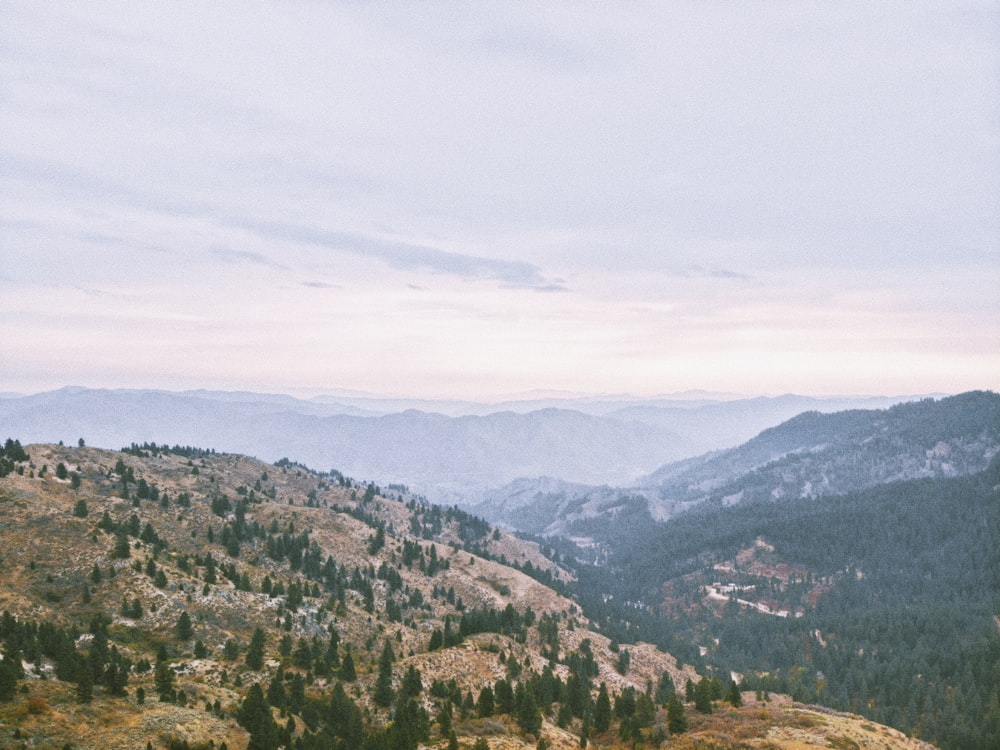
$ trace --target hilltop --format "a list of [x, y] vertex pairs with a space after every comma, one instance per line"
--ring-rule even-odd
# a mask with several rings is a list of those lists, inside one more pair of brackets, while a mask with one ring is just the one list
[[[726, 736], [760, 747], [808, 747], [876, 739], [887, 747], [920, 748], [917, 742], [854, 716], [819, 712], [772, 695], [743, 694], [720, 675], [703, 674], [651, 644], [611, 638], [585, 616], [573, 595], [575, 570], [547, 545], [516, 538], [460, 510], [430, 506], [403, 487], [359, 483], [337, 471], [316, 472], [286, 459], [271, 465], [248, 457], [180, 446], [134, 445], [123, 451], [48, 444], [23, 446], [9, 439], [0, 458], [0, 626], [0, 745], [17, 747], [222, 747], [506, 747], [578, 747], [585, 735], [593, 748], [665, 741], [672, 747], [726, 746]], [[740, 707], [720, 701], [724, 693], [744, 704]]]

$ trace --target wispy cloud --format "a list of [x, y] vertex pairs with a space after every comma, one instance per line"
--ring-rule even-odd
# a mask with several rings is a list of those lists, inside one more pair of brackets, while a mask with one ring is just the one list
[[542, 69], [563, 72], [584, 69], [595, 64], [595, 52], [556, 33], [549, 29], [531, 25], [525, 24], [507, 25], [492, 29], [481, 37], [479, 42], [483, 47], [501, 55], [517, 57], [526, 60]]
[[688, 265], [680, 274], [681, 276], [699, 278], [706, 278], [723, 279], [743, 281], [752, 281], [753, 277], [743, 273], [720, 267], [706, 267], [698, 265]]
[[211, 254], [226, 263], [237, 264], [251, 263], [274, 269], [287, 270], [287, 266], [281, 264], [262, 254], [248, 251], [235, 250], [224, 246], [216, 246], [211, 249]]
[[560, 280], [546, 278], [538, 267], [528, 262], [503, 260], [453, 252], [425, 245], [389, 240], [364, 234], [332, 231], [279, 222], [267, 222], [233, 218], [225, 221], [226, 225], [249, 232], [266, 239], [277, 239], [312, 245], [379, 260], [394, 268], [405, 270], [418, 270], [452, 275], [465, 278], [494, 280], [506, 286], [547, 291], [564, 289]]

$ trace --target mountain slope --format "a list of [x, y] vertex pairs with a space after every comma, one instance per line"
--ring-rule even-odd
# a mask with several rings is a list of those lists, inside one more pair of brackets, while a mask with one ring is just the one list
[[643, 487], [656, 487], [663, 502], [678, 503], [725, 497], [743, 500], [844, 493], [897, 480], [939, 476], [958, 476], [983, 470], [1000, 448], [1000, 394], [978, 391], [940, 399], [900, 404], [885, 410], [852, 410], [827, 415], [809, 411], [764, 432], [741, 446], [700, 460], [665, 466], [639, 483]]
[[747, 673], [746, 685], [789, 692], [798, 699], [858, 712], [955, 749], [987, 747], [1000, 736], [1000, 635], [997, 628], [1000, 555], [1000, 456], [983, 471], [968, 476], [927, 478], [885, 484], [848, 494], [745, 502], [735, 505], [704, 503], [659, 525], [640, 509], [614, 528], [602, 518], [579, 524], [578, 533], [600, 536], [604, 553], [601, 567], [578, 569], [582, 590], [601, 590], [622, 602], [644, 602], [642, 616], [622, 606], [616, 612], [603, 602], [583, 601], [592, 616], [603, 605], [606, 617], [646, 623], [643, 637], [656, 642], [697, 639], [708, 662]]
[[[652, 740], [667, 733], [666, 712], [646, 698], [647, 685], [659, 685], [657, 696], [699, 675], [649, 644], [614, 642], [584, 618], [567, 594], [574, 574], [550, 560], [537, 545], [511, 537], [462, 512], [427, 506], [409, 497], [284, 461], [275, 466], [237, 455], [145, 445], [121, 453], [83, 447], [7, 443], [0, 482], [0, 745], [182, 748], [224, 744], [228, 748], [362, 748], [471, 747], [482, 738], [493, 748], [531, 748], [543, 737], [551, 748], [577, 747], [584, 732], [593, 747], [624, 747], [620, 734]], [[682, 747], [739, 732], [741, 737], [795, 737], [796, 727], [812, 726], [815, 748], [852, 737], [879, 737], [892, 749], [918, 745], [855, 717], [831, 717], [778, 701], [766, 707], [749, 705], [703, 717], [688, 704], [690, 736], [674, 731], [670, 741]], [[600, 715], [599, 685], [623, 706], [605, 729], [583, 717]]]

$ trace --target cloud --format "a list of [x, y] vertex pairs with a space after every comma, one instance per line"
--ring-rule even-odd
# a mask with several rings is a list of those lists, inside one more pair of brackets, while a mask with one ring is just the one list
[[506, 24], [491, 30], [478, 39], [481, 46], [500, 55], [520, 58], [544, 70], [567, 72], [584, 70], [595, 64], [595, 55], [593, 51], [554, 33], [552, 29], [529, 25], [528, 23]]
[[249, 263], [261, 265], [269, 268], [281, 270], [287, 270], [287, 266], [282, 265], [263, 255], [258, 253], [246, 251], [235, 250], [222, 246], [216, 246], [211, 249], [211, 254], [226, 263], [237, 264]]
[[552, 291], [564, 288], [559, 281], [546, 278], [537, 266], [523, 261], [510, 261], [451, 252], [429, 246], [384, 239], [364, 234], [332, 231], [280, 222], [269, 222], [233, 218], [223, 221], [226, 225], [252, 233], [264, 239], [277, 239], [318, 246], [379, 260], [394, 268], [405, 270], [415, 270], [446, 274], [472, 279], [487, 279], [497, 281], [506, 286], [544, 291]]
[[746, 274], [720, 267], [706, 267], [698, 265], [689, 265], [679, 274], [683, 277], [725, 279], [743, 281], [752, 281], [753, 277]]

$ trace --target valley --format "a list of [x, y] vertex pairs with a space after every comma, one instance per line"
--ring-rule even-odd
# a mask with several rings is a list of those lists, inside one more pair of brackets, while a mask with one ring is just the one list
[[136, 442], [119, 449], [7, 440], [0, 465], [0, 743], [14, 747], [289, 748], [380, 748], [788, 747], [980, 748], [1000, 735], [1000, 638], [995, 627], [1000, 513], [1000, 421], [996, 394], [976, 393], [879, 411], [796, 417], [735, 448], [665, 467], [634, 489], [546, 481], [541, 495], [525, 480], [516, 494], [472, 509], [433, 504], [401, 483], [378, 484], [284, 458], [271, 462], [208, 448]]

